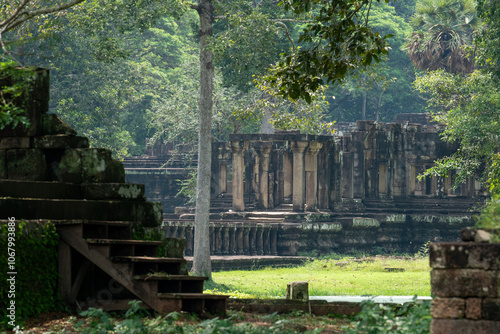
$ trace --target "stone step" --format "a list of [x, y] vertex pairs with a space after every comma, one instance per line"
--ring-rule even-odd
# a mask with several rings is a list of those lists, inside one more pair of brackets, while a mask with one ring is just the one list
[[208, 280], [208, 277], [193, 276], [183, 275], [162, 275], [159, 273], [151, 275], [138, 275], [133, 277], [137, 280], [144, 281], [157, 281], [157, 289], [158, 293], [202, 293], [204, 281]]
[[141, 256], [154, 257], [158, 255], [158, 247], [162, 245], [161, 241], [126, 240], [115, 239], [86, 239], [87, 244], [88, 244], [102, 252], [102, 253], [108, 257], [121, 256]]
[[120, 221], [132, 221], [139, 222], [146, 226], [156, 226], [160, 225], [162, 220], [160, 203], [148, 202], [113, 201], [99, 200], [79, 200], [57, 199], [9, 198], [0, 198], [0, 216], [13, 216], [19, 219], [40, 219], [61, 220], [68, 219], [72, 220], [77, 219], [97, 220]]
[[158, 293], [158, 297], [163, 300], [167, 301], [172, 300], [176, 300], [181, 301], [181, 310], [186, 312], [203, 313], [207, 312], [212, 314], [219, 313], [224, 315], [227, 306], [227, 302], [228, 296], [226, 295], [203, 294], [199, 293]]
[[151, 274], [161, 272], [172, 275], [183, 275], [187, 274], [186, 267], [186, 260], [182, 258], [172, 258], [140, 256], [115, 256], [110, 259], [115, 263], [122, 263], [132, 265], [132, 269], [131, 271], [133, 276]]
[[71, 229], [75, 233], [85, 239], [99, 238], [100, 239], [127, 239], [131, 238], [131, 229], [134, 222], [126, 221], [110, 221], [88, 220], [63, 220], [65, 221], [51, 220], [56, 225], [58, 229]]
[[25, 198], [28, 196], [31, 198], [56, 199], [81, 199], [81, 189], [80, 185], [72, 183], [53, 182], [47, 181], [26, 181], [1, 179], [0, 182], [0, 197]]

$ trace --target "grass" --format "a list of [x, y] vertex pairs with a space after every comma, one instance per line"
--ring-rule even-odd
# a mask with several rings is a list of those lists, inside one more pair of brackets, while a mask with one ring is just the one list
[[[403, 295], [409, 295], [430, 296], [430, 269], [427, 257], [390, 257], [378, 256], [373, 257], [356, 258], [348, 257], [335, 260], [331, 259], [313, 260], [300, 267], [288, 268], [268, 268], [260, 270], [246, 271], [234, 271], [216, 272], [212, 274], [213, 281], [207, 282], [205, 287], [207, 292], [229, 293], [232, 297], [243, 298], [284, 298], [288, 281], [309, 281], [309, 295], [314, 296], [362, 295], [386, 295], [390, 296]], [[396, 268], [403, 271], [389, 271], [385, 268]]]

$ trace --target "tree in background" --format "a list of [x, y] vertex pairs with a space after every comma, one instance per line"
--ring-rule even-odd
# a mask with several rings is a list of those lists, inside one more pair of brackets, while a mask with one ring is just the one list
[[451, 73], [471, 73], [474, 69], [474, 55], [467, 48], [473, 47], [473, 33], [479, 22], [475, 9], [475, 0], [421, 0], [417, 2], [415, 15], [411, 18], [411, 24], [413, 31], [407, 46], [410, 58], [415, 66], [422, 70], [430, 70], [443, 69]]

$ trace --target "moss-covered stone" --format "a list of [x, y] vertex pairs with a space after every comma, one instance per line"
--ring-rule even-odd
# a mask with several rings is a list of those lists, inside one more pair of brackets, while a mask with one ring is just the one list
[[34, 147], [42, 149], [59, 149], [82, 148], [88, 148], [89, 146], [88, 139], [85, 137], [76, 136], [60, 135], [46, 135], [44, 136], [38, 136], [34, 138]]
[[144, 200], [144, 185], [140, 184], [122, 183], [87, 183], [82, 185], [82, 194], [84, 198], [89, 199], [111, 199], [134, 200]]
[[48, 180], [48, 170], [44, 154], [42, 150], [34, 149], [16, 149], [14, 150], [7, 150], [7, 175], [9, 179], [18, 180], [44, 181]]
[[186, 239], [174, 238], [166, 238], [161, 242], [163, 242], [164, 250], [165, 250], [163, 255], [161, 255], [165, 257], [178, 258], [183, 258], [184, 249], [185, 249], [187, 243]]
[[353, 220], [352, 227], [356, 228], [375, 228], [380, 227], [380, 223], [378, 220], [370, 218], [353, 218]]
[[77, 132], [61, 119], [58, 115], [54, 114], [43, 114], [41, 117], [41, 135], [56, 135], [60, 134], [69, 135], [73, 136], [77, 134]]
[[51, 171], [51, 178], [55, 181], [61, 182], [80, 183], [82, 182], [82, 165], [80, 152], [78, 150], [68, 149], [63, 153], [60, 161], [51, 163], [49, 167]]

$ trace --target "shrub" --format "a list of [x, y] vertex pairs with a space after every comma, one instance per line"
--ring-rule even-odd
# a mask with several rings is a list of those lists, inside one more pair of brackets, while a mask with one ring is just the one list
[[15, 260], [14, 267], [9, 268], [8, 256], [0, 256], [0, 282], [0, 295], [7, 297], [10, 287], [7, 283], [7, 279], [11, 276], [6, 272], [18, 272], [15, 276], [15, 298], [0, 298], [0, 327], [6, 327], [8, 321], [7, 314], [7, 306], [10, 300], [15, 300], [15, 323], [18, 324], [29, 317], [35, 316], [43, 312], [59, 310], [63, 307], [57, 292], [58, 272], [58, 248], [59, 238], [54, 225], [47, 222], [27, 223], [21, 222], [16, 224], [14, 240], [8, 238], [8, 224], [0, 224], [0, 248], [1, 254], [8, 254], [8, 247], [15, 252]]

